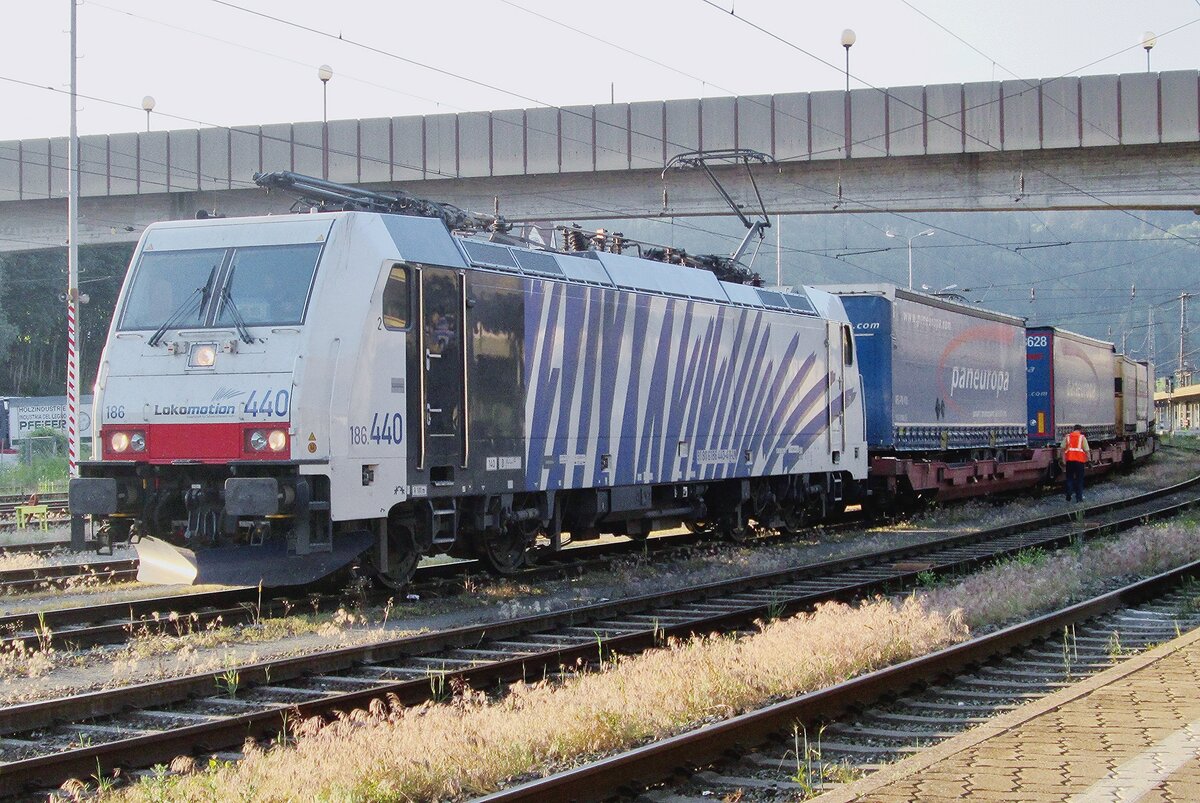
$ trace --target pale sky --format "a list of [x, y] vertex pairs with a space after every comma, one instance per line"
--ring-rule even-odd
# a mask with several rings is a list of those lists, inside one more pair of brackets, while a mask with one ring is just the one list
[[[79, 94], [79, 127], [82, 134], [144, 130], [143, 96], [152, 94], [157, 103], [152, 124], [155, 129], [320, 120], [322, 95], [316, 68], [328, 63], [335, 73], [328, 86], [329, 119], [596, 103], [653, 99], [835, 89], [844, 85], [841, 31], [848, 26], [858, 35], [850, 54], [851, 86], [892, 86], [1128, 72], [1147, 69], [1141, 33], [1152, 30], [1159, 38], [1151, 54], [1153, 70], [1195, 69], [1200, 51], [1200, 0], [846, 0], [842, 2], [747, 0], [582, 1], [516, 0], [459, 0], [455, 2], [255, 0], [81, 0], [78, 6]], [[69, 0], [1, 0], [7, 22], [0, 34], [0, 140], [67, 135], [69, 97], [44, 88], [69, 88]], [[747, 21], [769, 30], [783, 42], [747, 25]]]

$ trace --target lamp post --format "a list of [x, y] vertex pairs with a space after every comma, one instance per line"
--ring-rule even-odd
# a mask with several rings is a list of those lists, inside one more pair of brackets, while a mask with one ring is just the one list
[[844, 29], [841, 36], [841, 44], [845, 50], [845, 62], [846, 66], [845, 71], [846, 91], [849, 92], [849, 56], [850, 48], [856, 43], [856, 33], [851, 29]]
[[318, 69], [317, 74], [319, 79], [322, 83], [323, 91], [322, 164], [322, 177], [327, 180], [329, 176], [328, 161], [328, 133], [327, 110], [327, 91], [328, 83], [333, 76], [333, 70], [328, 64], [322, 64]]
[[[927, 229], [916, 234], [911, 237], [907, 238], [908, 248], [908, 289], [911, 291], [913, 287], [913, 256], [912, 243], [917, 237], [926, 236], [934, 236], [935, 230], [931, 229]], [[889, 230], [885, 232], [885, 236], [892, 238], [901, 237], [896, 233]]]
[[1142, 35], [1141, 45], [1145, 49], [1146, 53], [1147, 72], [1151, 72], [1151, 59], [1150, 52], [1156, 44], [1156, 35], [1150, 31], [1145, 31]]
[[155, 97], [147, 95], [142, 98], [142, 107], [146, 113], [146, 130], [148, 133], [151, 129], [150, 119], [151, 113], [154, 109], [156, 105]]
[[333, 70], [328, 64], [322, 64], [318, 69], [317, 74], [319, 79], [322, 83], [323, 87], [323, 122], [327, 122], [327, 89], [328, 83], [333, 76]]

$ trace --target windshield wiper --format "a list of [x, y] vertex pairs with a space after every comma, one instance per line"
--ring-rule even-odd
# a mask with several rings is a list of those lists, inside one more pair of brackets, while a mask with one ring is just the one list
[[235, 326], [239, 334], [241, 340], [247, 344], [252, 344], [255, 342], [237, 306], [232, 297], [229, 287], [227, 285], [222, 292], [223, 303], [227, 305]]
[[200, 302], [196, 310], [202, 310], [207, 304], [212, 284], [216, 274], [218, 266], [214, 264], [204, 286], [195, 289], [163, 323], [154, 333], [147, 342], [152, 347], [158, 346], [166, 332], [187, 313], [192, 310], [194, 300], [199, 296]]
[[192, 303], [198, 296], [203, 300], [203, 288], [196, 288], [184, 301], [171, 316], [166, 319], [162, 325], [158, 328], [147, 342], [152, 347], [157, 346], [166, 332], [185, 314], [191, 311], [195, 305]]

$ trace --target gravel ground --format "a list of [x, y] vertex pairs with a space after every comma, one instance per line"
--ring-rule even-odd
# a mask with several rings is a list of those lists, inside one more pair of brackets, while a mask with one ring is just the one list
[[[662, 563], [640, 556], [621, 561], [608, 570], [565, 581], [549, 582], [535, 586], [509, 581], [484, 581], [467, 596], [414, 601], [404, 600], [384, 609], [346, 610], [332, 615], [292, 617], [293, 621], [214, 630], [180, 637], [156, 636], [135, 639], [128, 645], [76, 653], [54, 652], [16, 657], [0, 654], [0, 705], [119, 686], [164, 677], [231, 668], [245, 663], [379, 641], [413, 633], [506, 619], [574, 606], [836, 558], [937, 539], [950, 532], [973, 530], [1075, 508], [1054, 494], [1007, 504], [973, 502], [934, 509], [914, 520], [887, 527], [833, 533], [814, 532], [811, 541], [749, 547], [720, 544], [693, 550], [689, 556]], [[1134, 474], [1091, 485], [1086, 494], [1087, 503], [1111, 501], [1192, 476], [1200, 462], [1190, 455], [1168, 451], [1159, 454]], [[71, 595], [73, 605], [164, 594], [165, 588], [130, 585], [81, 590]]]

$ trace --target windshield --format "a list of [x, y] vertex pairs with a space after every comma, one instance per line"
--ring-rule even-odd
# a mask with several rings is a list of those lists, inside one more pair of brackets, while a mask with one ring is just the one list
[[247, 326], [271, 324], [272, 325], [301, 324], [321, 245], [309, 244], [247, 248], [236, 249], [226, 284], [229, 292], [228, 297], [222, 299], [217, 325], [234, 325], [235, 316], [230, 308], [229, 298]]
[[139, 259], [120, 320], [120, 330], [157, 329], [166, 324], [171, 328], [192, 328], [236, 325], [239, 313], [244, 325], [284, 325], [302, 323], [322, 245], [318, 243], [158, 252], [145, 252]]
[[202, 294], [195, 291], [204, 287], [224, 259], [225, 249], [206, 249], [189, 251], [144, 253], [140, 259], [121, 319], [121, 329], [156, 329], [178, 311], [177, 325], [190, 327], [203, 325]]

